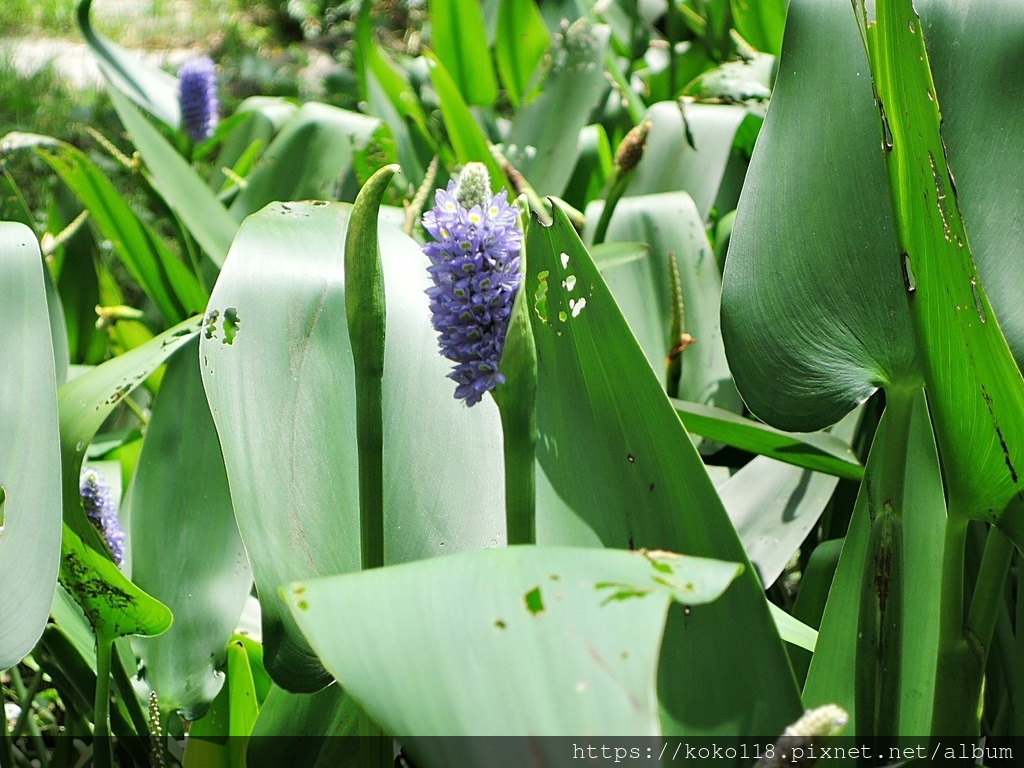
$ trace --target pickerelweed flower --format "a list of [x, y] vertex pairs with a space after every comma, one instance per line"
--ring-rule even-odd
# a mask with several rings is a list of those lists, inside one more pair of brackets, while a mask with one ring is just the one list
[[124, 558], [124, 541], [125, 535], [118, 518], [118, 514], [112, 499], [108, 485], [95, 469], [85, 469], [80, 476], [80, 491], [84, 510], [88, 519], [104, 538], [111, 551], [115, 564], [122, 565]]
[[482, 163], [468, 163], [456, 181], [450, 182], [447, 189], [436, 191], [434, 208], [423, 215], [424, 228], [436, 239], [423, 248], [431, 263], [428, 270], [435, 284], [427, 290], [442, 355], [456, 363], [449, 376], [458, 384], [454, 396], [472, 406], [505, 380], [499, 368], [515, 296], [521, 282], [519, 255], [524, 237], [518, 225], [518, 207], [508, 203], [505, 190], [492, 196], [487, 169]]
[[204, 141], [212, 135], [217, 123], [218, 113], [217, 80], [213, 61], [207, 55], [187, 59], [179, 68], [179, 100], [183, 130], [197, 143]]

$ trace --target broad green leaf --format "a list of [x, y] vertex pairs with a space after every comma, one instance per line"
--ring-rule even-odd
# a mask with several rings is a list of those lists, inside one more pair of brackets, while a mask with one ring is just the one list
[[783, 34], [785, 28], [787, 4], [786, 0], [731, 0], [732, 20], [737, 32], [749, 43], [758, 50], [778, 56], [782, 48]]
[[146, 681], [158, 694], [162, 708], [183, 711], [186, 718], [194, 721], [218, 692], [224, 679], [218, 670], [224, 660], [224, 651], [253, 583], [246, 555], [238, 534], [219, 443], [207, 402], [199, 368], [197, 342], [192, 341], [170, 361], [152, 412], [130, 496], [132, 578], [139, 587], [165, 603], [176, 617], [171, 630], [158, 637], [136, 641], [135, 648], [147, 670]]
[[1024, 34], [1024, 8], [1011, 0], [989, 2], [950, 0], [930, 0], [921, 3], [930, 62], [942, 109], [942, 131], [950, 167], [955, 174], [957, 195], [968, 230], [971, 252], [988, 295], [997, 312], [1000, 327], [1017, 361], [1024, 361], [1024, 303], [1019, 280], [1019, 259], [1014, 256], [1024, 234], [1024, 222], [1016, 214], [1024, 203], [1024, 188], [1021, 184], [1018, 164], [1006, 161], [1024, 141], [1024, 79], [1008, 75], [1006, 49]]
[[430, 45], [453, 79], [466, 102], [476, 106], [491, 106], [497, 97], [497, 86], [491, 61], [485, 24], [480, 4], [477, 0], [430, 0], [428, 5], [432, 31]]
[[153, 186], [217, 266], [221, 266], [237, 227], [237, 223], [226, 210], [210, 189], [173, 147], [116, 88], [109, 87], [108, 92], [120, 118], [150, 172]]
[[673, 101], [653, 104], [645, 115], [651, 124], [644, 155], [633, 174], [625, 193], [628, 197], [665, 192], [685, 191], [692, 197], [702, 220], [706, 220], [717, 195], [732, 149], [734, 136], [747, 113], [747, 108], [741, 105], [696, 104]]
[[[995, 197], [990, 193], [977, 195], [971, 201], [989, 203], [972, 219], [973, 208], [960, 204], [946, 155], [939, 108], [948, 104], [932, 78], [919, 18], [911, 6], [897, 3], [880, 10], [878, 23], [866, 30], [878, 103], [893, 113], [882, 112], [886, 160], [910, 312], [913, 319], [948, 490], [950, 515], [992, 520], [1020, 546], [1024, 546], [1024, 484], [1016, 469], [1024, 455], [1024, 381], [985, 291], [971, 253], [965, 221], [980, 231]], [[955, 47], [991, 45], [983, 36], [973, 41], [963, 32], [947, 28], [947, 43]], [[937, 4], [924, 18], [937, 19], [956, 13], [961, 26], [963, 5]], [[1012, 7], [1017, 31], [1024, 29], [1024, 14]], [[1008, 243], [997, 236], [981, 241], [987, 245]], [[1020, 289], [1001, 293], [1020, 302]], [[1006, 259], [1005, 253], [989, 253], [988, 258]], [[951, 111], [961, 106], [953, 99]], [[985, 16], [971, 19], [977, 25]], [[898, 84], [894, 65], [900, 68]], [[939, 25], [954, 23], [946, 18]]]
[[812, 529], [831, 498], [837, 483], [837, 478], [792, 466], [764, 457], [756, 457], [716, 489], [765, 588], [773, 585]]
[[497, 33], [495, 44], [495, 58], [502, 82], [513, 105], [518, 107], [528, 92], [533, 74], [550, 43], [550, 36], [534, 0], [502, 0], [498, 6]]
[[771, 103], [752, 158], [733, 227], [723, 281], [722, 329], [733, 377], [750, 410], [761, 419], [784, 430], [813, 431], [834, 423], [881, 385], [907, 386], [920, 379], [892, 221], [865, 52], [848, 4], [841, 0], [794, 0], [790, 5], [785, 46]]
[[319, 103], [311, 102], [301, 106], [284, 125], [266, 150], [249, 178], [246, 188], [238, 195], [230, 210], [240, 220], [273, 201], [319, 199], [332, 196], [338, 180], [351, 166], [355, 151], [367, 143], [380, 125], [378, 119]]
[[337, 683], [311, 694], [292, 694], [277, 686], [273, 686], [259, 713], [248, 747], [247, 764], [250, 768], [274, 768], [286, 764], [309, 766], [316, 768], [344, 768], [355, 765], [358, 754], [358, 742], [350, 737], [357, 735], [359, 708]]
[[[583, 20], [565, 32], [563, 43], [553, 53], [553, 64], [543, 84], [541, 94], [517, 112], [506, 140], [506, 155], [514, 167], [521, 172], [540, 195], [561, 195], [566, 188], [578, 159], [580, 134], [608, 89], [603, 65], [608, 51], [610, 30], [604, 25], [593, 26]], [[520, 0], [519, 5], [528, 5]]]
[[[342, 258], [350, 206], [318, 202], [275, 204], [247, 220], [235, 240], [209, 306], [221, 319], [231, 313], [233, 334], [227, 335], [219, 319], [200, 341], [204, 383], [221, 440], [236, 515], [260, 594], [267, 668], [280, 686], [299, 691], [317, 690], [330, 680], [304, 641], [276, 592], [279, 586], [290, 581], [353, 571], [360, 566], [353, 371], [345, 313]], [[383, 223], [379, 231], [387, 301], [384, 395], [385, 562], [394, 563], [451, 552], [499, 545], [504, 538], [501, 438], [497, 409], [488, 401], [469, 410], [453, 398], [454, 385], [446, 376], [450, 365], [439, 355], [428, 309], [426, 259], [413, 241]], [[452, 450], [473, 458], [472, 463], [452, 461]]]
[[[632, 552], [554, 547], [513, 547], [427, 560], [412, 564], [293, 584], [283, 589], [295, 620], [347, 692], [391, 735], [566, 735], [584, 733], [656, 736], [660, 730], [656, 664], [669, 605], [675, 601], [693, 607], [695, 615], [724, 592], [742, 568], [736, 564], [686, 557], [664, 552]], [[430, 755], [428, 744], [412, 742], [414, 754]], [[442, 764], [481, 765], [468, 759], [450, 760]], [[533, 740], [519, 747], [524, 750], [545, 748]], [[436, 754], [424, 761], [427, 766], [439, 765]]]
[[436, 58], [428, 54], [427, 61], [431, 81], [437, 93], [448, 138], [455, 152], [457, 161], [463, 164], [473, 161], [484, 163], [488, 169], [493, 187], [507, 187], [507, 180], [505, 174], [492, 155], [487, 139], [462, 96], [455, 82], [442, 63]]
[[76, 9], [78, 25], [86, 42], [96, 58], [101, 70], [109, 83], [133, 100], [141, 107], [175, 130], [180, 124], [180, 110], [178, 102], [178, 79], [162, 70], [146, 63], [133, 54], [94, 30], [89, 17], [92, 0], [80, 0]]
[[0, 670], [14, 665], [30, 652], [43, 631], [56, 583], [60, 551], [60, 445], [57, 424], [55, 366], [43, 271], [44, 267], [34, 233], [21, 223], [0, 223], [0, 361], [0, 401], [0, 432], [5, 438], [0, 454], [0, 592], [0, 615], [7, 617], [0, 625]]
[[85, 154], [71, 145], [51, 138], [29, 134], [8, 134], [0, 145], [0, 153], [26, 147], [35, 147], [37, 152], [75, 193], [90, 213], [90, 219], [106, 239], [110, 240], [116, 253], [132, 277], [153, 301], [168, 322], [177, 322], [203, 307], [206, 301], [204, 292], [193, 273], [161, 240], [152, 227], [139, 219], [112, 183]]
[[[695, 340], [680, 352], [681, 368], [678, 395], [683, 400], [709, 404], [735, 412], [741, 411], [742, 404], [731, 379], [719, 328], [721, 277], [699, 213], [689, 195], [678, 192], [621, 199], [612, 216], [606, 241], [638, 241], [648, 243], [651, 249], [649, 257], [609, 271], [604, 277], [653, 369], [661, 380], [666, 381], [666, 358], [681, 342], [669, 335], [672, 306], [669, 258], [674, 258], [679, 269], [684, 319], [682, 329]], [[587, 209], [587, 222], [597, 222], [603, 203], [596, 202]]]
[[157, 635], [167, 630], [172, 622], [172, 614], [168, 608], [132, 583], [105, 554], [101, 554], [80, 539], [71, 528], [65, 524], [62, 535], [60, 580], [63, 587], [74, 597], [98, 634], [112, 639], [128, 635]]
[[[657, 548], [745, 563], [743, 548], [678, 417], [629, 330], [614, 298], [563, 212], [556, 205], [553, 226], [529, 228], [526, 290], [537, 314], [534, 324], [539, 362], [538, 412], [538, 459], [545, 475], [537, 480], [544, 504], [538, 507], [538, 542], [624, 548]], [[780, 733], [801, 708], [788, 664], [759, 582], [749, 567], [722, 599], [687, 616], [681, 609], [670, 611], [659, 672], [663, 730], [667, 734]], [[561, 285], [571, 274], [576, 279], [571, 290]], [[695, 661], [712, 656], [718, 661], [712, 666]]]
[[864, 469], [847, 442], [829, 433], [786, 433], [759, 422], [739, 416], [732, 412], [710, 406], [673, 399], [672, 403], [688, 431], [721, 443], [797, 466], [857, 482], [863, 477]]
[[849, 733], [858, 733], [855, 712], [855, 662], [859, 612], [871, 517], [889, 500], [882, 497], [881, 478], [887, 464], [895, 466], [904, 477], [902, 499], [895, 499], [896, 504], [902, 503], [904, 554], [903, 640], [899, 734], [911, 736], [929, 733], [938, 643], [939, 594], [936, 581], [941, 570], [945, 516], [942, 482], [924, 396], [920, 391], [913, 399], [906, 449], [892, 454], [899, 441], [890, 436], [895, 421], [888, 407], [880, 423], [867, 462], [866, 471], [820, 627], [816, 652], [812, 659], [804, 691], [804, 704], [809, 707], [836, 702], [850, 713]]
[[83, 458], [90, 442], [121, 399], [129, 394], [172, 355], [200, 331], [201, 318], [192, 318], [172, 328], [141, 346], [92, 369], [64, 384], [57, 393], [60, 418], [60, 444], [63, 481], [64, 520], [78, 536], [102, 552], [103, 546], [95, 530], [85, 516], [80, 498], [79, 479]]

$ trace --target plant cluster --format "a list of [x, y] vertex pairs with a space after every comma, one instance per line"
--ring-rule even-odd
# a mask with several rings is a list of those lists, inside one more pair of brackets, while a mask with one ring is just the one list
[[533, 738], [504, 743], [500, 763], [472, 741], [432, 741], [425, 736], [642, 736], [662, 740], [708, 735], [778, 745], [767, 755], [734, 750], [725, 763], [766, 767], [843, 731], [873, 746], [863, 764], [891, 765], [901, 746], [954, 735], [992, 767], [1006, 754], [990, 744], [1024, 731], [1024, 591], [1018, 588], [1024, 530], [1024, 321], [1015, 248], [1024, 234], [1019, 164], [1024, 80], [1006, 55], [1024, 34], [1024, 13], [1008, 0], [839, 0], [431, 0], [427, 3], [276, 4], [311, 28], [327, 19], [351, 39], [351, 109], [259, 93], [225, 108], [212, 58], [191, 59], [175, 75], [149, 66], [92, 27], [88, 0], [76, 12], [131, 150], [93, 127], [101, 159], [57, 135], [13, 131], [0, 139], [0, 157], [30, 158], [59, 181], [28, 201], [17, 173], [0, 174], [0, 657], [5, 705], [0, 765], [383, 766], [572, 765], [563, 744]]

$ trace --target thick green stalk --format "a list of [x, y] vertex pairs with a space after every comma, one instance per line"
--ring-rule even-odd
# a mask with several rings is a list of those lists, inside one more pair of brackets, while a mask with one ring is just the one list
[[[500, 366], [506, 381], [492, 392], [500, 413], [503, 437], [507, 544], [511, 545], [536, 543], [536, 505], [535, 456], [537, 436], [535, 406], [537, 379], [537, 356], [530, 316], [529, 303], [522, 288], [515, 299]], [[525, 246], [521, 254], [521, 269], [525, 277], [526, 255]]]
[[378, 240], [378, 213], [383, 196], [392, 177], [399, 169], [396, 164], [378, 170], [364, 186], [357, 197], [351, 215], [345, 246], [346, 313], [355, 371], [361, 547], [361, 565], [364, 570], [384, 566], [383, 471], [383, 414], [382, 383], [384, 368], [385, 330], [385, 303], [383, 273]]
[[94, 758], [93, 765], [97, 768], [112, 768], [112, 748], [109, 718], [111, 663], [113, 648], [113, 638], [102, 632], [97, 632], [97, 646], [96, 650], [97, 670], [94, 711]]
[[616, 167], [614, 171], [613, 179], [610, 189], [594, 232], [592, 245], [596, 246], [604, 242], [606, 237], [611, 218], [617, 205], [628, 185], [629, 180], [632, 175], [632, 171], [623, 172], [620, 168]]
[[977, 679], [979, 692], [982, 669], [969, 646], [965, 635], [964, 600], [964, 559], [968, 520], [954, 509], [951, 501], [946, 527], [941, 582], [941, 601], [939, 625], [939, 642], [934, 705], [931, 731], [933, 736], [976, 736], [978, 731], [977, 696], [972, 697], [969, 692], [976, 687], [971, 681]]
[[911, 413], [915, 391], [888, 390], [881, 445], [882, 459], [878, 483], [867, 488], [871, 528], [862, 584], [856, 655], [857, 678], [855, 702], [858, 733], [865, 736], [890, 737], [898, 735], [901, 694], [903, 607], [903, 511], [906, 461]]
[[[345, 246], [345, 284], [346, 314], [355, 370], [360, 523], [361, 566], [363, 570], [381, 567], [385, 564], [383, 497], [383, 410], [382, 383], [384, 368], [386, 312], [383, 273], [378, 238], [378, 213], [383, 196], [392, 177], [400, 168], [390, 164], [376, 172], [358, 194], [351, 215]], [[391, 740], [384, 737], [380, 728], [364, 711], [359, 719], [360, 763], [363, 768], [389, 768], [393, 763]]]

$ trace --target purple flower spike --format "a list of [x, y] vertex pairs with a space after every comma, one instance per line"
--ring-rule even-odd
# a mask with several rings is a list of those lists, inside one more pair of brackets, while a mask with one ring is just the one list
[[121, 566], [124, 559], [124, 532], [119, 521], [117, 510], [113, 503], [108, 485], [95, 469], [86, 469], [80, 476], [80, 493], [87, 518], [103, 537], [110, 548], [115, 564]]
[[183, 130], [197, 143], [204, 141], [212, 135], [217, 123], [218, 115], [217, 80], [213, 61], [207, 56], [189, 58], [181, 66], [179, 73], [179, 99]]
[[436, 192], [434, 209], [423, 214], [423, 226], [436, 239], [422, 248], [432, 263], [428, 269], [434, 284], [427, 292], [442, 355], [456, 363], [449, 376], [458, 384], [454, 395], [471, 406], [479, 402], [485, 393], [504, 383], [504, 377], [498, 370], [515, 296], [521, 282], [519, 254], [523, 237], [518, 225], [518, 208], [508, 203], [506, 191], [492, 196], [486, 167], [480, 163], [470, 163], [464, 168], [457, 182], [450, 182], [447, 189]]

